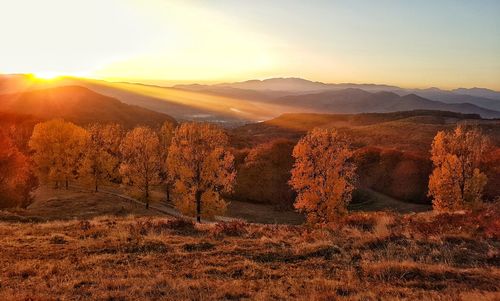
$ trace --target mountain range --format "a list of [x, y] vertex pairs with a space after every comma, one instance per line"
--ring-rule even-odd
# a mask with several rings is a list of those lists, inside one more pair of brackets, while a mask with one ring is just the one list
[[[246, 123], [267, 120], [285, 113], [351, 113], [388, 112], [414, 110], [436, 110], [477, 114], [484, 118], [500, 118], [500, 92], [478, 88], [468, 89], [444, 90], [436, 88], [422, 89], [408, 89], [387, 85], [365, 84], [329, 84], [297, 78], [277, 78], [210, 85], [191, 84], [168, 87], [128, 82], [112, 82], [101, 80], [67, 77], [53, 81], [34, 81], [25, 75], [0, 76], [0, 95], [5, 94], [27, 93], [32, 91], [70, 86], [83, 87], [96, 94], [90, 96], [92, 106], [98, 106], [94, 99], [97, 93], [103, 99], [113, 99], [121, 103], [168, 115], [180, 121], [188, 120], [218, 122], [227, 127], [233, 127]], [[136, 118], [147, 118], [142, 114], [136, 114]], [[30, 98], [24, 98], [26, 103]]]
[[264, 80], [251, 80], [242, 82], [230, 83], [225, 83], [213, 85], [178, 85], [174, 87], [187, 90], [194, 90], [200, 92], [216, 93], [226, 95], [235, 95], [237, 91], [234, 89], [240, 89], [242, 94], [251, 94], [250, 91], [260, 93], [260, 98], [271, 98], [289, 95], [317, 94], [321, 92], [342, 90], [347, 89], [360, 89], [369, 92], [392, 92], [402, 96], [409, 94], [413, 94], [431, 100], [447, 103], [468, 103], [492, 110], [496, 111], [500, 111], [500, 92], [482, 88], [460, 88], [452, 90], [445, 90], [433, 87], [425, 89], [408, 89], [390, 85], [368, 84], [356, 84], [350, 83], [330, 84], [319, 82], [311, 81], [299, 78], [273, 78]]

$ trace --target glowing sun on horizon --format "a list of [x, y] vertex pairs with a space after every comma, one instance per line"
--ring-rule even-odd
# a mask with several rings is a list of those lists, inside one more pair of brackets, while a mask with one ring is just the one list
[[62, 76], [63, 76], [63, 74], [55, 72], [49, 71], [40, 71], [42, 72], [37, 72], [33, 74], [35, 78], [43, 80], [53, 80]]

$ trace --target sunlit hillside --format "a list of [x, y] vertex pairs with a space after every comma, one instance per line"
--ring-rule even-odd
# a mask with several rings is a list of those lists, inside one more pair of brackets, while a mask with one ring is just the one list
[[81, 86], [62, 86], [40, 89], [28, 90], [17, 93], [0, 95], [0, 112], [31, 115], [41, 119], [63, 118], [70, 121], [80, 124], [88, 124], [94, 122], [116, 122], [128, 127], [130, 127], [142, 124], [153, 126], [157, 126], [166, 121], [175, 122], [173, 118], [165, 114], [134, 105], [128, 105], [121, 102], [117, 99], [105, 96]]

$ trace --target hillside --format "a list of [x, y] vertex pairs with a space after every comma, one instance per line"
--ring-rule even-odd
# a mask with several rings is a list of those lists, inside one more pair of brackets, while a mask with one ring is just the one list
[[0, 222], [0, 273], [1, 277], [0, 300], [65, 299], [106, 300], [496, 300], [499, 291], [500, 273], [498, 266], [498, 228], [494, 227], [499, 210], [487, 209], [476, 213], [399, 215], [387, 213], [354, 214], [334, 229], [313, 229], [304, 226], [247, 224], [239, 222], [195, 225], [187, 221], [167, 218], [115, 217], [104, 216], [89, 220], [56, 221], [43, 223], [18, 223]]
[[63, 86], [58, 87], [29, 91], [21, 93], [9, 94], [0, 95], [0, 112], [15, 114], [21, 114], [30, 115], [40, 119], [62, 118], [80, 124], [86, 124], [94, 122], [114, 122], [119, 123], [127, 127], [131, 127], [142, 124], [152, 126], [157, 126], [165, 121], [176, 122], [173, 118], [165, 114], [153, 111], [133, 105], [128, 105], [121, 102], [117, 99], [105, 96], [83, 87], [77, 86]]
[[[493, 199], [500, 194], [500, 175], [497, 169], [500, 151], [500, 121], [480, 119], [478, 115], [436, 111], [409, 111], [405, 112], [352, 114], [286, 114], [268, 121], [242, 126], [231, 131], [231, 143], [243, 152], [247, 149], [253, 149], [261, 145], [270, 144], [281, 139], [287, 139], [293, 144], [314, 127], [334, 128], [349, 138], [355, 150], [355, 160], [358, 167], [360, 189], [353, 199], [362, 202], [368, 200], [378, 203], [377, 196], [369, 192], [374, 191], [398, 200], [413, 203], [429, 203], [427, 196], [427, 185], [432, 166], [429, 153], [432, 141], [438, 131], [454, 129], [458, 123], [477, 124], [491, 140], [493, 148], [485, 159], [483, 169], [489, 178], [485, 191], [486, 198]], [[291, 157], [291, 150], [281, 152], [277, 157]], [[286, 186], [286, 181], [281, 184]]]
[[[236, 145], [248, 143], [257, 144], [271, 140], [278, 137], [297, 139], [306, 132], [316, 127], [338, 128], [349, 133], [355, 144], [364, 145], [371, 145], [366, 139], [374, 142], [376, 146], [395, 148], [402, 150], [427, 152], [431, 142], [438, 130], [451, 129], [459, 122], [466, 122], [479, 124], [487, 134], [491, 136], [496, 145], [500, 145], [500, 121], [481, 119], [478, 115], [441, 111], [415, 110], [387, 113], [337, 114], [301, 113], [285, 114], [273, 119], [259, 123], [249, 124], [235, 129], [231, 132], [233, 136], [233, 143]], [[402, 133], [412, 133], [412, 135], [401, 136]]]

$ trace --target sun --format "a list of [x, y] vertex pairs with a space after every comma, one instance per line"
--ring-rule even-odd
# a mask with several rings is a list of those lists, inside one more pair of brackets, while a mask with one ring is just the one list
[[58, 78], [59, 77], [64, 76], [61, 74], [56, 72], [48, 71], [40, 71], [42, 72], [38, 72], [34, 73], [34, 77], [37, 79], [46, 80], [53, 80]]

